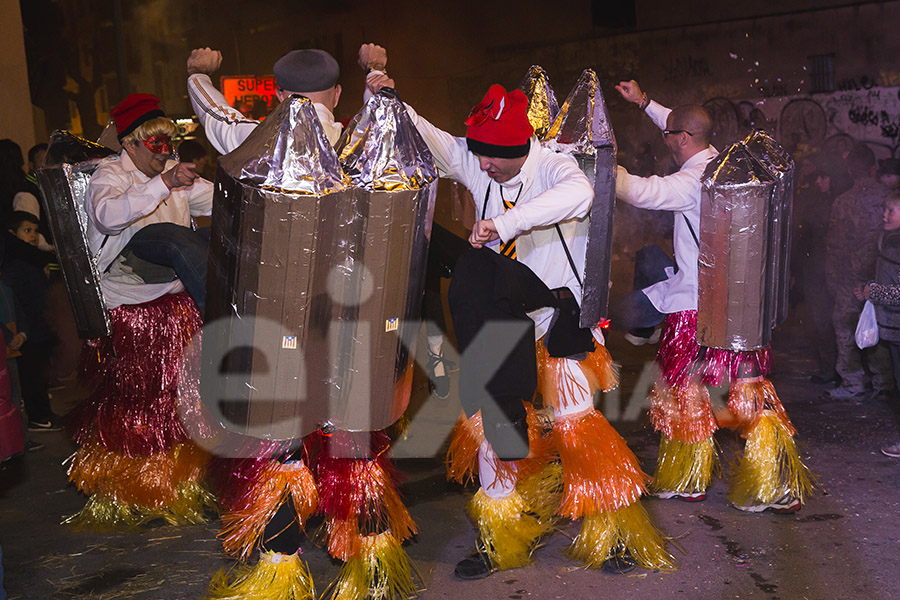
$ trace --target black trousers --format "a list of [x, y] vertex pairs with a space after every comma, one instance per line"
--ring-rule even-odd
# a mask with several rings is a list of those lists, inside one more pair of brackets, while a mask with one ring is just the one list
[[22, 355], [17, 358], [17, 364], [24, 407], [30, 421], [43, 422], [50, 420], [53, 415], [50, 406], [48, 391], [48, 384], [45, 372], [52, 349], [52, 343], [42, 342], [26, 341], [21, 348]]
[[531, 401], [537, 385], [534, 323], [526, 314], [538, 308], [556, 305], [556, 300], [549, 288], [525, 265], [486, 248], [470, 248], [457, 260], [449, 290], [449, 303], [460, 352], [460, 397], [463, 408], [470, 417], [480, 410], [486, 436], [497, 455], [506, 460], [524, 458], [528, 452], [524, 401]]
[[430, 336], [445, 334], [447, 329], [441, 296], [441, 280], [451, 278], [458, 259], [471, 247], [468, 241], [459, 237], [437, 224], [433, 224], [427, 262], [423, 303], [423, 318], [426, 323], [426, 334]]
[[667, 278], [666, 267], [676, 268], [675, 262], [659, 246], [649, 245], [638, 250], [635, 258], [633, 291], [611, 303], [609, 314], [612, 328], [619, 330], [634, 330], [637, 335], [650, 336], [655, 328], [666, 316], [655, 308], [642, 290]]

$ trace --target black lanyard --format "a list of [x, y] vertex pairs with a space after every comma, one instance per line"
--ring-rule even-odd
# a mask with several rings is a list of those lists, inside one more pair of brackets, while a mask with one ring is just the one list
[[[481, 220], [484, 220], [486, 215], [486, 210], [490, 194], [491, 187], [490, 182], [487, 187], [482, 210]], [[521, 185], [517, 193], [516, 198], [513, 202], [514, 205], [517, 204], [519, 198], [522, 192], [524, 185], [524, 181]], [[504, 211], [506, 210], [503, 197], [502, 186], [501, 187], [501, 204], [504, 204]]]

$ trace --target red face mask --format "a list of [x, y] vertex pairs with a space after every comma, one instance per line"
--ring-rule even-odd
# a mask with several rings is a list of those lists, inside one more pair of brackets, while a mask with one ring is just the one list
[[168, 135], [158, 135], [142, 140], [143, 145], [153, 153], [156, 154], [171, 154], [173, 151], [173, 147], [171, 139]]

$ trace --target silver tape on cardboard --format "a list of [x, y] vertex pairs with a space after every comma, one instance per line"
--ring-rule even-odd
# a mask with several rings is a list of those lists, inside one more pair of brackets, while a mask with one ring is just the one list
[[768, 249], [772, 260], [767, 287], [770, 302], [773, 307], [771, 314], [771, 327], [773, 328], [784, 322], [787, 317], [789, 303], [791, 231], [793, 191], [794, 161], [788, 152], [771, 136], [763, 130], [755, 130], [742, 141], [750, 154], [765, 167], [777, 183], [769, 216], [769, 226], [770, 232]]
[[[222, 159], [216, 182], [216, 203], [213, 214], [207, 321], [213, 323], [214, 343], [207, 324], [204, 334], [204, 403], [219, 402], [223, 424], [235, 431], [268, 439], [300, 438], [328, 422], [346, 430], [377, 430], [396, 422], [407, 406], [411, 387], [413, 353], [403, 338], [410, 338], [421, 307], [429, 221], [435, 198], [436, 171], [430, 154], [397, 99], [380, 93], [372, 98], [339, 142], [340, 157], [326, 142], [316, 115], [300, 106], [287, 106], [269, 116], [238, 150]], [[268, 177], [240, 180], [234, 176], [252, 172], [248, 165], [270, 164], [266, 173], [289, 171], [272, 163], [283, 160], [293, 169], [289, 183]], [[290, 150], [249, 156], [262, 138], [270, 141], [266, 147]], [[292, 149], [314, 148], [312, 155], [294, 157]], [[297, 170], [298, 164], [310, 169], [308, 174]], [[342, 160], [351, 177], [340, 170]], [[228, 325], [214, 330], [219, 320]], [[315, 181], [315, 186], [295, 183]]]
[[244, 142], [240, 147], [220, 159], [220, 164], [226, 173], [232, 178], [273, 193], [322, 195], [342, 191], [346, 186], [337, 156], [324, 133], [312, 102], [302, 96], [292, 96], [289, 100], [281, 103], [269, 116]]
[[65, 131], [56, 131], [51, 135], [44, 168], [39, 169], [36, 174], [41, 193], [46, 220], [56, 244], [56, 251], [79, 336], [86, 340], [110, 335], [109, 315], [99, 284], [100, 276], [96, 258], [90, 254], [86, 231], [88, 221], [84, 201], [89, 182], [100, 160], [115, 153], [110, 149]]
[[769, 289], [774, 261], [770, 250], [773, 233], [771, 216], [778, 182], [768, 167], [757, 158], [743, 142], [737, 142], [723, 151], [708, 166], [701, 179], [702, 190], [701, 201], [698, 308], [698, 341], [700, 345], [736, 351], [760, 350], [769, 344], [775, 307]]
[[594, 187], [594, 197], [588, 219], [585, 221], [588, 231], [582, 292], [580, 326], [593, 328], [608, 315], [613, 219], [615, 204], [616, 164], [616, 142], [604, 97], [595, 72], [586, 68], [567, 98], [543, 141], [548, 148], [573, 156]]

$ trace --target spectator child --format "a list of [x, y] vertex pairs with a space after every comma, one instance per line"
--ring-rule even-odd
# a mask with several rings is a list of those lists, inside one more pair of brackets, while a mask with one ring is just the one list
[[36, 217], [23, 211], [14, 211], [8, 222], [8, 231], [4, 238], [5, 253], [0, 278], [13, 292], [17, 309], [17, 331], [26, 337], [20, 349], [22, 353], [17, 359], [23, 401], [28, 418], [28, 431], [57, 431], [61, 428], [51, 410], [46, 378], [44, 373], [54, 342], [54, 336], [44, 317], [45, 296], [48, 284], [48, 273], [47, 264], [54, 258], [52, 253], [42, 251], [32, 245], [36, 240]]
[[[874, 282], [859, 286], [853, 291], [859, 300], [869, 300], [875, 305], [879, 330], [879, 340], [887, 342], [892, 360], [895, 381], [900, 381], [900, 191], [895, 190], [885, 199], [883, 217], [883, 230], [878, 240], [878, 256], [876, 266], [876, 278]], [[900, 457], [900, 442], [881, 449], [886, 456]]]

